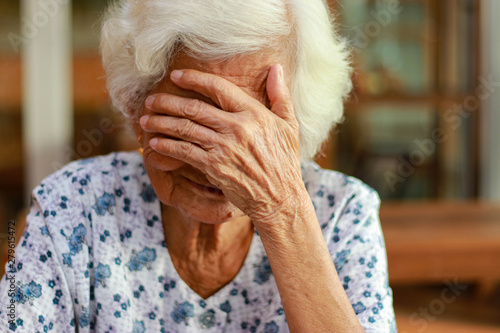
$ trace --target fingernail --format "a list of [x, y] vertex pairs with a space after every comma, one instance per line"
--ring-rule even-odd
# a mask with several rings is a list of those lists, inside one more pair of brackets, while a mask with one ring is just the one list
[[183, 71], [181, 70], [176, 70], [172, 71], [170, 76], [173, 81], [175, 81], [179, 80], [182, 76], [183, 75]]
[[149, 144], [152, 148], [156, 148], [156, 147], [158, 143], [158, 139], [156, 138], [154, 138], [150, 140]]
[[156, 98], [157, 97], [153, 95], [148, 97], [147, 98], [145, 102], [146, 107], [148, 108], [152, 107], [151, 106], [154, 102]]
[[143, 128], [146, 125], [150, 117], [149, 115], [146, 115], [140, 118], [140, 124]]

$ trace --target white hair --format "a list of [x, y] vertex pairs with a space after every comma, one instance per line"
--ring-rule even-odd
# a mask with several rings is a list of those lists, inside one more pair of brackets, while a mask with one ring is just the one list
[[167, 75], [171, 62], [181, 48], [191, 56], [203, 61], [226, 60], [239, 55], [250, 54], [281, 45], [292, 61], [291, 93], [300, 131], [300, 156], [303, 161], [313, 158], [329, 134], [331, 128], [342, 119], [344, 99], [351, 90], [349, 55], [345, 42], [335, 33], [325, 0], [116, 0], [109, 8], [102, 27], [101, 46], [102, 57], [107, 79], [107, 88], [114, 107], [129, 117], [136, 116], [149, 92]]

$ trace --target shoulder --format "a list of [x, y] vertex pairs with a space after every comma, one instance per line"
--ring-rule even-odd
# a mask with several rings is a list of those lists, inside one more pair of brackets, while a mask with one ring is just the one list
[[322, 169], [315, 162], [307, 162], [302, 164], [302, 176], [307, 190], [312, 200], [322, 202], [330, 207], [344, 207], [350, 203], [357, 202], [367, 206], [378, 207], [380, 204], [380, 199], [377, 192], [372, 188], [358, 179], [336, 171]]
[[[108, 241], [105, 246], [111, 246], [112, 242], [108, 239], [110, 235], [119, 240], [121, 226], [133, 219], [130, 203], [144, 195], [144, 188], [151, 184], [144, 169], [141, 156], [136, 153], [120, 152], [84, 160], [72, 162], [43, 180], [41, 184], [33, 190], [30, 213], [27, 218], [27, 226], [34, 232], [27, 242], [27, 246], [37, 247], [39, 243], [47, 241], [44, 237], [49, 237], [60, 261], [69, 274], [86, 270], [88, 262], [87, 254], [91, 253], [92, 246], [104, 236]], [[129, 219], [125, 219], [124, 215], [130, 215]]]
[[[109, 154], [81, 160], [74, 161], [68, 164], [47, 177], [42, 181], [39, 187], [55, 187], [67, 184], [72, 184], [79, 183], [84, 184], [93, 179], [100, 180], [112, 177], [122, 173], [143, 171], [144, 167], [140, 155], [135, 152], [114, 152]], [[82, 177], [87, 180], [81, 180]]]
[[131, 197], [140, 195], [142, 188], [150, 183], [144, 168], [142, 159], [138, 153], [124, 152], [119, 152], [84, 160], [75, 161], [67, 165], [46, 178], [32, 191], [32, 206], [36, 204], [48, 227], [56, 227], [62, 231], [71, 233], [73, 229], [82, 225], [86, 227], [92, 227], [92, 218], [101, 215], [108, 218], [117, 217], [114, 213], [119, 199], [125, 198], [125, 193]]
[[73, 199], [77, 198], [84, 199], [91, 196], [106, 186], [109, 190], [110, 183], [120, 183], [133, 185], [139, 178], [144, 178], [145, 172], [141, 157], [137, 153], [127, 152], [116, 152], [106, 155], [72, 162], [50, 175], [42, 181], [40, 185], [34, 189], [33, 196], [41, 203], [50, 204], [50, 200], [63, 194], [71, 195]]
[[346, 236], [360, 232], [362, 228], [367, 232], [372, 232], [370, 229], [378, 224], [378, 213], [380, 205], [380, 199], [378, 193], [360, 180], [335, 171], [322, 169], [314, 162], [309, 162], [302, 165], [303, 180], [315, 209], [318, 220], [327, 243], [332, 241], [335, 242], [342, 236]]

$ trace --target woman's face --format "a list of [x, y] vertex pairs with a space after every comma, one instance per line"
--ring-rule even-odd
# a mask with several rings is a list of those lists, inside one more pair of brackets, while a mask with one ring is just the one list
[[[154, 189], [161, 202], [166, 205], [178, 209], [183, 215], [200, 222], [214, 224], [223, 223], [245, 214], [227, 200], [222, 192], [209, 183], [206, 176], [199, 170], [178, 160], [156, 153], [149, 145], [149, 141], [157, 134], [144, 132], [138, 123], [133, 123], [134, 130], [144, 149], [143, 155], [145, 167]], [[274, 63], [283, 63], [283, 59], [276, 54], [266, 53], [251, 55], [225, 62], [209, 63], [202, 63], [180, 53], [174, 61], [170, 69], [193, 69], [218, 75], [238, 86], [249, 95], [269, 107], [269, 103], [266, 92], [266, 81], [269, 69]], [[170, 79], [168, 74], [165, 78], [150, 94], [166, 93], [183, 97], [198, 99], [210, 104], [215, 105], [210, 99], [196, 92], [185, 90], [175, 85]], [[143, 107], [141, 111], [141, 116], [152, 112]], [[284, 66], [286, 72], [288, 67]]]

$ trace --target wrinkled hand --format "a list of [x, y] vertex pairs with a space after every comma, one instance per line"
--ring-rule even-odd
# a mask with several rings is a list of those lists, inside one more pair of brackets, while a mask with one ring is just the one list
[[146, 107], [155, 114], [141, 117], [141, 125], [145, 131], [167, 136], [172, 138], [156, 137], [150, 140], [149, 145], [159, 153], [182, 161], [198, 169], [206, 175], [211, 184], [222, 190], [228, 200], [250, 217], [254, 222], [271, 220], [274, 214], [293, 207], [297, 191], [303, 188], [299, 156], [299, 130], [289, 91], [285, 83], [282, 66], [274, 65], [269, 72], [266, 85], [267, 92], [270, 103], [270, 110], [232, 83], [218, 76], [193, 70], [173, 71], [170, 79], [181, 88], [194, 91], [210, 98], [219, 108], [197, 99], [185, 98], [168, 94], [156, 94], [146, 100]]

